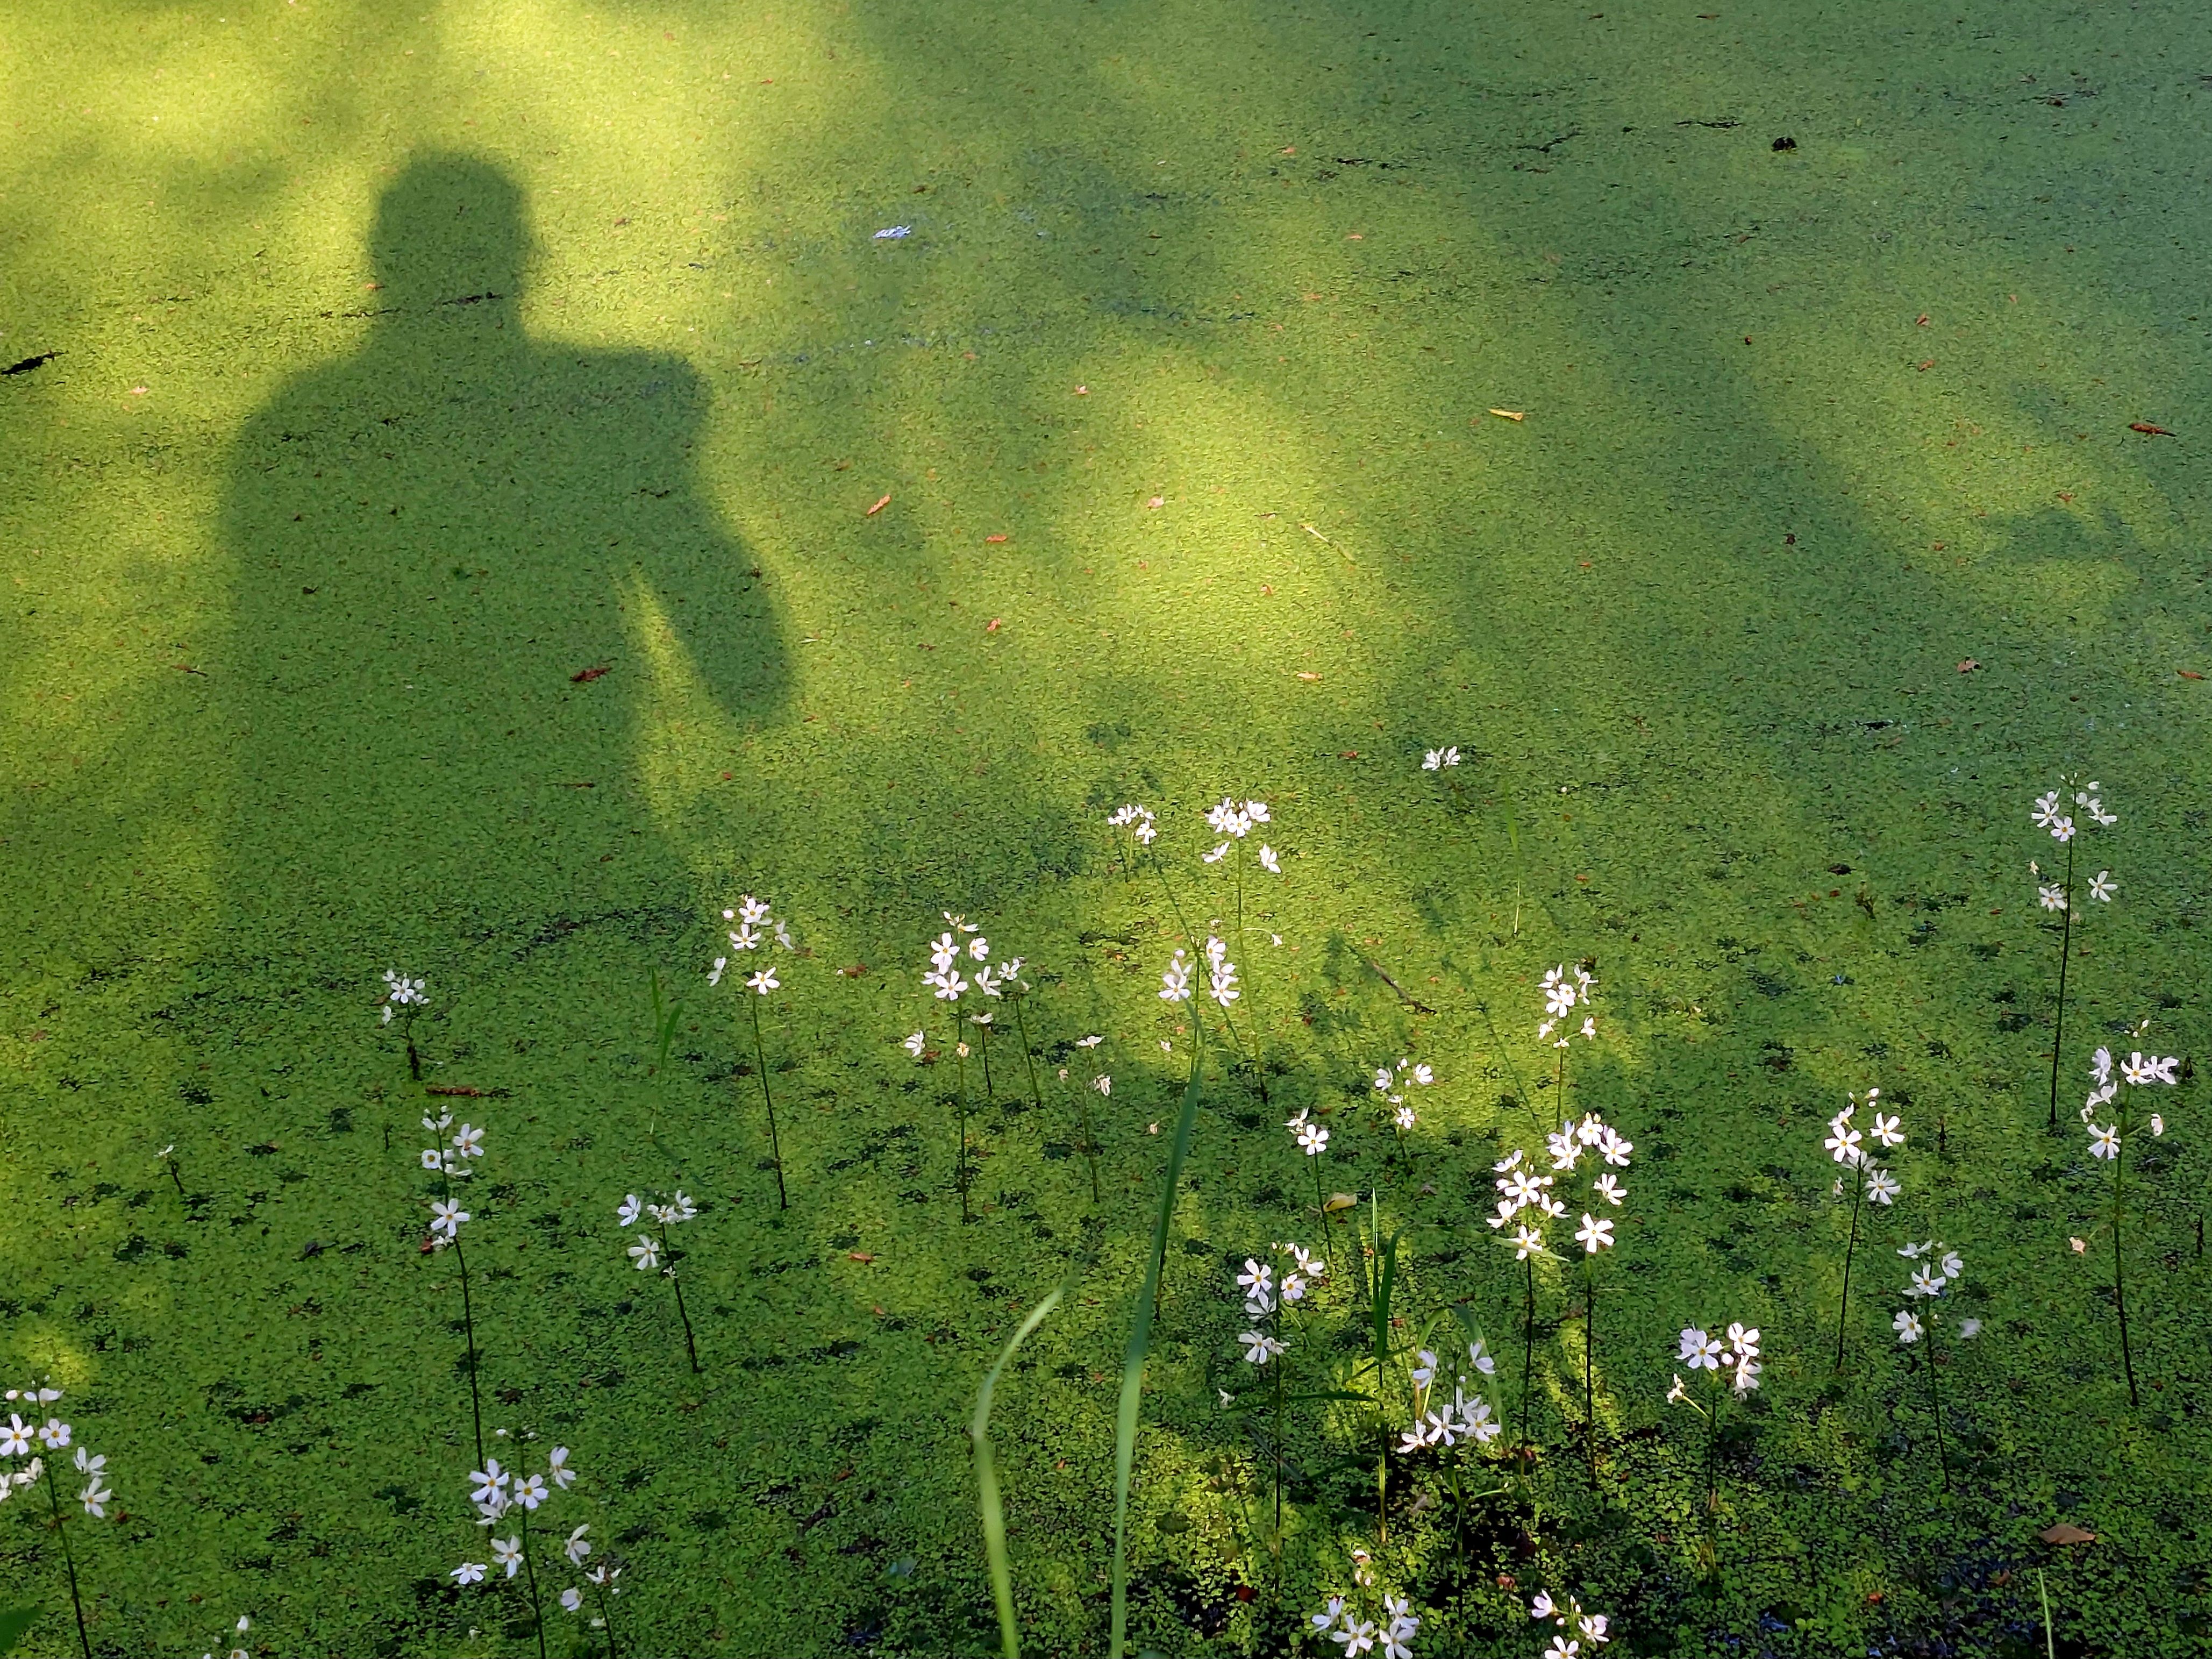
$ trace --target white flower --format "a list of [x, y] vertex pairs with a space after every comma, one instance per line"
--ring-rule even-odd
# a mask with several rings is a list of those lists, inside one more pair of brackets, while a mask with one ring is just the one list
[[1732, 1322], [1728, 1328], [1727, 1336], [1729, 1343], [1739, 1359], [1756, 1358], [1759, 1352], [1760, 1331], [1754, 1328], [1747, 1328], [1740, 1322]]
[[641, 1233], [636, 1243], [628, 1248], [627, 1253], [640, 1271], [650, 1271], [658, 1266], [659, 1245], [650, 1235]]
[[2051, 833], [2055, 840], [2063, 842], [2070, 841], [2075, 831], [2075, 820], [2069, 817], [2057, 818], [2051, 827]]
[[1633, 1144], [1620, 1137], [1609, 1125], [1601, 1136], [1598, 1149], [1607, 1164], [1625, 1169], [1629, 1165]]
[[1759, 1386], [1758, 1379], [1762, 1369], [1755, 1361], [1747, 1358], [1741, 1358], [1737, 1360], [1732, 1383], [1734, 1390], [1740, 1398], [1756, 1389]]
[[763, 943], [763, 935], [749, 924], [741, 923], [738, 928], [727, 936], [731, 943], [737, 949], [748, 951], [760, 948]]
[[1110, 1074], [1101, 1074], [1094, 1078], [1091, 1086], [1103, 1097], [1110, 1097], [1112, 1086], [1112, 1079]]
[[580, 1611], [583, 1598], [580, 1591], [572, 1586], [563, 1589], [561, 1594], [560, 1604], [564, 1610], [573, 1613]]
[[1243, 1271], [1237, 1275], [1236, 1281], [1239, 1287], [1265, 1292], [1272, 1286], [1273, 1270], [1272, 1267], [1260, 1262], [1255, 1258], [1246, 1258]]
[[1903, 1143], [1905, 1138], [1899, 1127], [1900, 1119], [1895, 1115], [1885, 1116], [1877, 1111], [1873, 1117], [1872, 1137], [1886, 1147], [1894, 1147]]
[[522, 1562], [522, 1552], [519, 1536], [504, 1540], [493, 1539], [489, 1546], [494, 1559], [493, 1565], [503, 1567], [506, 1577], [513, 1578], [520, 1569]]
[[1374, 1088], [1378, 1092], [1388, 1092], [1394, 1081], [1394, 1074], [1389, 1067], [1378, 1067], [1375, 1076]]
[[2090, 1151], [2092, 1156], [2101, 1160], [2109, 1160], [2118, 1156], [2120, 1146], [2117, 1126], [2093, 1126], [2090, 1130], [2091, 1141]]
[[1605, 1644], [1610, 1639], [1606, 1633], [1609, 1621], [1606, 1615], [1583, 1615], [1578, 1622], [1582, 1632], [1595, 1644]]
[[1263, 869], [1271, 873], [1281, 873], [1279, 857], [1269, 845], [1263, 843], [1258, 852], [1258, 860]]
[[483, 1471], [471, 1471], [469, 1479], [476, 1484], [471, 1494], [472, 1501], [481, 1505], [491, 1503], [502, 1498], [505, 1488], [510, 1478], [509, 1473], [501, 1469], [497, 1459], [488, 1459]]
[[2162, 1137], [2165, 1127], [2162, 1115], [2154, 1113], [2149, 1119], [2150, 1128], [2154, 1138]]
[[1861, 1146], [1862, 1136], [1859, 1131], [1848, 1126], [1840, 1116], [1830, 1123], [1831, 1133], [1823, 1144], [1838, 1164], [1856, 1163], [1862, 1156]]
[[105, 1506], [112, 1498], [112, 1490], [102, 1485], [100, 1478], [95, 1474], [79, 1492], [78, 1498], [88, 1513], [96, 1518], [105, 1518], [106, 1511]]
[[1245, 1345], [1244, 1358], [1249, 1363], [1263, 1366], [1273, 1357], [1284, 1352], [1285, 1345], [1274, 1337], [1260, 1331], [1253, 1330], [1241, 1334], [1238, 1340]]
[[419, 978], [410, 978], [395, 970], [386, 970], [382, 976], [387, 986], [386, 1000], [388, 1003], [401, 1006], [426, 1003], [425, 981]]
[[0, 1426], [0, 1455], [20, 1456], [26, 1455], [30, 1449], [30, 1440], [35, 1431], [33, 1425], [25, 1423], [19, 1415], [11, 1413], [8, 1424]]
[[1431, 750], [1425, 752], [1423, 764], [1424, 769], [1437, 770], [1445, 767], [1456, 767], [1461, 763], [1460, 753], [1455, 745], [1449, 745], [1440, 750]]
[[1531, 1618], [1539, 1620], [1553, 1616], [1556, 1604], [1547, 1591], [1539, 1591], [1532, 1601]]
[[556, 1446], [550, 1450], [548, 1460], [548, 1474], [555, 1486], [565, 1490], [577, 1480], [576, 1473], [567, 1466], [570, 1449], [564, 1446]]
[[914, 1058], [920, 1060], [926, 1043], [925, 1034], [919, 1030], [902, 1040], [902, 1045]]
[[1574, 1659], [1581, 1653], [1581, 1644], [1561, 1634], [1554, 1636], [1541, 1659]]
[[469, 1213], [461, 1210], [459, 1200], [432, 1200], [430, 1206], [433, 1215], [429, 1231], [434, 1235], [441, 1235], [448, 1239], [457, 1238], [459, 1226], [471, 1218]]
[[1865, 1196], [1869, 1201], [1884, 1206], [1892, 1205], [1901, 1190], [1899, 1183], [1887, 1172], [1879, 1168], [1869, 1165], [1865, 1187]]
[[486, 1564], [464, 1562], [448, 1574], [459, 1584], [464, 1586], [481, 1582], [485, 1577]]
[[726, 955], [714, 958], [708, 976], [710, 988], [717, 986], [728, 962]]
[[484, 1131], [464, 1122], [454, 1133], [450, 1144], [453, 1152], [464, 1158], [474, 1158], [483, 1156], [482, 1139]]
[[1565, 967], [1559, 967], [1547, 972], [1543, 981], [1547, 1012], [1554, 1018], [1564, 1017], [1577, 1000], [1576, 988], [1566, 981]]
[[1583, 1243], [1588, 1253], [1594, 1255], [1601, 1249], [1610, 1247], [1614, 1242], [1612, 1237], [1613, 1224], [1610, 1219], [1599, 1219], [1586, 1212], [1583, 1217], [1583, 1224], [1575, 1234], [1577, 1240]]
[[447, 1166], [447, 1160], [439, 1148], [424, 1148], [420, 1156], [422, 1167], [427, 1170], [443, 1171]]
[[665, 1219], [671, 1223], [684, 1223], [695, 1218], [698, 1212], [696, 1204], [679, 1189], [675, 1194], [672, 1203], [665, 1207]]
[[618, 1226], [626, 1231], [633, 1226], [642, 1209], [642, 1202], [636, 1194], [629, 1194], [617, 1209]]
[[2111, 872], [2107, 870], [2100, 870], [2090, 881], [2088, 890], [2090, 898], [2099, 902], [2110, 902], [2116, 894], [2116, 885], [2111, 878]]
[[1552, 1167], [1554, 1171], [1571, 1170], [1583, 1149], [1572, 1128], [1569, 1127], [1547, 1136], [1547, 1146], [1552, 1158]]
[[2050, 829], [2059, 818], [2058, 805], [2062, 797], [2059, 792], [2052, 791], [2036, 799], [2032, 808], [2032, 822], [2039, 828]]
[[1626, 1191], [1619, 1186], [1616, 1177], [1609, 1174], [1601, 1174], [1593, 1184], [1593, 1192], [1609, 1204], [1617, 1206], [1622, 1204], [1626, 1197]]
[[773, 990], [780, 988], [780, 982], [775, 977], [772, 965], [764, 965], [763, 969], [749, 977], [745, 982], [747, 988], [764, 996]]
[[1160, 999], [1172, 1003], [1189, 1000], [1191, 969], [1182, 949], [1178, 947], [1174, 952], [1170, 963], [1162, 975], [1163, 990], [1158, 994]]
[[2146, 1086], [2154, 1083], [2173, 1085], [2177, 1080], [2172, 1069], [2178, 1065], [2178, 1057], [2148, 1056], [2139, 1051], [2132, 1053], [2120, 1066], [2123, 1079], [2131, 1086]]
[[1308, 1122], [1299, 1125], [1295, 1133], [1297, 1144], [1308, 1156], [1316, 1156], [1327, 1148], [1330, 1133], [1327, 1127], [1315, 1123]]
[[537, 1474], [514, 1480], [512, 1489], [512, 1501], [532, 1512], [550, 1496], [544, 1480]]
[[1695, 1369], [1718, 1370], [1723, 1345], [1714, 1340], [1703, 1329], [1686, 1328], [1680, 1333], [1678, 1358]]
[[584, 1538], [590, 1523], [583, 1523], [575, 1528], [562, 1547], [564, 1554], [572, 1565], [580, 1567], [592, 1551], [592, 1546]]
[[1414, 1108], [1402, 1103], [1395, 1108], [1394, 1117], [1395, 1127], [1401, 1131], [1412, 1130], [1415, 1126], [1417, 1118]]
[[1978, 1318], [1968, 1317], [1962, 1322], [1960, 1329], [1960, 1340], [1972, 1340], [1979, 1334], [1982, 1328], [1982, 1322]]
[[1326, 1632], [1334, 1626], [1344, 1613], [1345, 1605], [1343, 1596], [1334, 1596], [1330, 1598], [1323, 1612], [1310, 1616], [1310, 1621], [1318, 1632]]
[[1356, 1659], [1356, 1656], [1368, 1652], [1374, 1647], [1377, 1632], [1376, 1625], [1367, 1621], [1356, 1621], [1348, 1613], [1340, 1628], [1331, 1638], [1343, 1647], [1343, 1659]]
[[1486, 1350], [1486, 1345], [1481, 1340], [1478, 1340], [1470, 1345], [1469, 1352], [1470, 1362], [1479, 1372], [1486, 1376], [1495, 1375], [1496, 1361]]
[[2062, 911], [2067, 908], [2067, 902], [2063, 887], [2057, 884], [2044, 884], [2039, 886], [2039, 892], [2042, 908], [2048, 911]]
[[1158, 833], [1154, 815], [1147, 809], [1139, 807], [1136, 810], [1141, 814], [1141, 820], [1134, 824], [1132, 832], [1134, 837], [1139, 843], [1149, 846], [1156, 838]]
[[1514, 1242], [1517, 1261], [1526, 1260], [1532, 1255], [1543, 1253], [1543, 1243], [1540, 1232], [1524, 1224], [1516, 1229]]
[[1508, 1158], [1493, 1164], [1493, 1170], [1501, 1175], [1515, 1170], [1521, 1163], [1524, 1155], [1521, 1150], [1516, 1149]]
[[1923, 1327], [1917, 1316], [1909, 1310], [1899, 1311], [1893, 1320], [1893, 1326], [1901, 1344], [1909, 1344], [1918, 1341], [1923, 1334]]
[[1948, 1280], [1947, 1276], [1924, 1267], [1914, 1270], [1905, 1291], [1908, 1296], [1917, 1297], [1931, 1297], [1940, 1295]]
[[1594, 1016], [1585, 1018], [1579, 1030], [1579, 1034], [1588, 1040], [1594, 1040], [1596, 1034], [1595, 1019]]

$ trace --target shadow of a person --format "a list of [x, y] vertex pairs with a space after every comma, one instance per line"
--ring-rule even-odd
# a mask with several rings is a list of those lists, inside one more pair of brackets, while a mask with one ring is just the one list
[[238, 769], [226, 854], [236, 914], [276, 956], [395, 945], [431, 918], [448, 937], [690, 897], [660, 889], [681, 870], [658, 836], [628, 833], [650, 816], [616, 804], [635, 778], [646, 679], [634, 629], [671, 628], [720, 714], [740, 726], [774, 714], [787, 690], [783, 641], [752, 560], [700, 495], [694, 463], [707, 398], [694, 372], [674, 356], [556, 347], [526, 337], [516, 300], [530, 243], [520, 191], [492, 166], [437, 155], [413, 162], [382, 197], [374, 230], [373, 326], [356, 354], [295, 380], [245, 426], [232, 459], [222, 528], [235, 562], [235, 638], [222, 670]]

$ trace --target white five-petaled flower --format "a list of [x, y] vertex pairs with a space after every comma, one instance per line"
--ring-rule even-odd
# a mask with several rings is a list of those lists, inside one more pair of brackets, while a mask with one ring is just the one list
[[2106, 1085], [2111, 1081], [2113, 1066], [2113, 1059], [2109, 1048], [2100, 1046], [2094, 1053], [2091, 1062], [2094, 1082], [2100, 1086]]
[[2120, 1150], [2119, 1135], [2116, 1126], [2092, 1126], [2090, 1131], [2091, 1140], [2090, 1152], [2092, 1156], [2101, 1160], [2108, 1160], [2118, 1157]]
[[563, 1545], [563, 1553], [573, 1565], [580, 1566], [592, 1552], [593, 1547], [584, 1538], [590, 1523], [583, 1523], [575, 1528]]
[[1243, 994], [1237, 988], [1236, 965], [1227, 958], [1227, 945], [1218, 938], [1209, 937], [1206, 945], [1209, 970], [1209, 991], [1213, 999], [1226, 1010]]
[[2039, 886], [2039, 901], [2043, 908], [2054, 912], [2065, 910], [2068, 907], [2065, 894], [2062, 886], [2053, 884], [2043, 884]]
[[2062, 799], [2060, 792], [2054, 790], [2037, 798], [2033, 805], [2031, 814], [2033, 823], [2039, 828], [2050, 830], [2060, 820], [2059, 804]]
[[1917, 1316], [1909, 1310], [1902, 1310], [1894, 1316], [1893, 1325], [1900, 1343], [1908, 1344], [1918, 1341], [1923, 1334], [1923, 1327]]
[[1583, 1217], [1583, 1224], [1575, 1234], [1577, 1240], [1583, 1243], [1588, 1253], [1594, 1255], [1601, 1249], [1609, 1247], [1614, 1243], [1612, 1235], [1613, 1220], [1598, 1218], [1585, 1212]]
[[1244, 1358], [1249, 1362], [1259, 1365], [1265, 1365], [1270, 1358], [1283, 1352], [1285, 1346], [1280, 1340], [1263, 1332], [1255, 1330], [1240, 1334], [1239, 1340], [1245, 1346]]
[[637, 1194], [629, 1194], [617, 1210], [618, 1224], [625, 1231], [634, 1225], [643, 1207], [642, 1201]]
[[763, 996], [776, 988], [780, 988], [780, 982], [775, 976], [772, 964], [768, 964], [745, 980], [746, 988]]
[[628, 1248], [627, 1253], [640, 1271], [650, 1271], [658, 1266], [659, 1245], [650, 1235], [641, 1233], [636, 1243]]
[[1271, 873], [1281, 873], [1281, 868], [1279, 856], [1268, 844], [1262, 843], [1258, 851], [1258, 860], [1262, 868]]
[[1595, 1194], [1611, 1205], [1617, 1206], [1623, 1203], [1626, 1195], [1625, 1189], [1619, 1186], [1616, 1177], [1609, 1174], [1601, 1174], [1593, 1184], [1593, 1190]]
[[494, 1565], [503, 1568], [507, 1577], [513, 1578], [520, 1568], [522, 1562], [522, 1551], [519, 1535], [504, 1540], [494, 1539], [490, 1544], [490, 1552], [494, 1559]]
[[1896, 1115], [1885, 1116], [1877, 1110], [1873, 1116], [1872, 1137], [1884, 1146], [1893, 1148], [1902, 1144], [1905, 1137], [1899, 1127], [1900, 1119]]
[[1294, 1132], [1298, 1145], [1308, 1156], [1315, 1156], [1325, 1150], [1329, 1139], [1329, 1131], [1326, 1127], [1309, 1121], [1298, 1124]]
[[392, 1004], [404, 1006], [426, 1003], [425, 981], [422, 978], [411, 978], [396, 970], [387, 970], [382, 975], [387, 988], [386, 1000]]
[[1513, 1242], [1516, 1251], [1516, 1261], [1526, 1260], [1531, 1256], [1543, 1253], [1543, 1243], [1540, 1232], [1524, 1224], [1517, 1227]]
[[1702, 1329], [1686, 1327], [1680, 1334], [1678, 1359], [1687, 1364], [1692, 1369], [1718, 1370], [1723, 1346]]
[[12, 1457], [25, 1455], [29, 1452], [32, 1437], [35, 1434], [35, 1425], [25, 1423], [20, 1415], [11, 1413], [8, 1423], [0, 1426], [0, 1455]]
[[2179, 1065], [2179, 1057], [2162, 1057], [2145, 1054], [2136, 1050], [2120, 1064], [2122, 1077], [2131, 1086], [2146, 1086], [2154, 1083], [2172, 1085], [2178, 1082], [2174, 1069]]
[[1822, 1145], [1832, 1153], [1835, 1161], [1840, 1164], [1855, 1164], [1863, 1157], [1861, 1147], [1862, 1138], [1861, 1132], [1847, 1124], [1848, 1111], [1831, 1121], [1829, 1135]]
[[1864, 1195], [1869, 1201], [1884, 1206], [1891, 1206], [1901, 1190], [1901, 1187], [1893, 1176], [1877, 1166], [1868, 1165]]
[[1170, 962], [1162, 976], [1163, 988], [1158, 994], [1160, 999], [1172, 1003], [1188, 1000], [1190, 996], [1191, 967], [1186, 959], [1184, 951], [1179, 947], [1175, 950]]
[[543, 1476], [533, 1474], [526, 1477], [518, 1477], [512, 1483], [510, 1501], [532, 1512], [550, 1495]]
[[562, 1589], [559, 1601], [563, 1610], [574, 1613], [580, 1612], [583, 1602], [582, 1592], [572, 1586]]
[[577, 1480], [576, 1473], [567, 1466], [570, 1449], [565, 1446], [555, 1446], [548, 1457], [548, 1474], [555, 1486], [565, 1490]]
[[924, 1032], [918, 1030], [902, 1040], [902, 1045], [914, 1058], [921, 1059], [926, 1042]]
[[459, 1584], [464, 1586], [478, 1583], [484, 1578], [487, 1569], [485, 1564], [463, 1562], [448, 1574]]
[[727, 965], [728, 958], [725, 956], [715, 957], [708, 975], [710, 988], [718, 986], [720, 978]]
[[472, 1218], [460, 1208], [459, 1200], [433, 1200], [430, 1205], [433, 1217], [430, 1225], [431, 1233], [450, 1239], [457, 1238], [459, 1226]]
[[2116, 884], [2112, 880], [2110, 870], [2100, 870], [2090, 881], [2088, 887], [2089, 896], [2094, 900], [2103, 902], [2110, 902], [2116, 895]]
[[480, 1505], [489, 1504], [501, 1497], [511, 1477], [507, 1471], [503, 1470], [496, 1459], [488, 1459], [483, 1471], [471, 1471], [469, 1479], [475, 1483], [471, 1499]]

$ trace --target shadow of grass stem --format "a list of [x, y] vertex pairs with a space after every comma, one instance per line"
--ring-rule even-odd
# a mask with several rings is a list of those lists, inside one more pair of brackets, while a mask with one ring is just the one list
[[777, 1182], [780, 1209], [787, 1209], [787, 1196], [780, 1149], [780, 1139], [764, 1055], [759, 1011], [760, 995], [748, 997], [756, 1050], [756, 1065], [766, 1109], [771, 1139], [771, 1151]]
[[668, 1259], [665, 1272], [674, 1291], [676, 1304], [684, 1333], [691, 1370], [696, 1375], [702, 1370], [697, 1355], [692, 1324], [689, 1319], [677, 1267], [677, 1255], [670, 1248], [666, 1221], [659, 1224], [659, 1234], [663, 1255]]
[[59, 1504], [52, 1457], [43, 1459], [52, 1517], [51, 1522], [61, 1546], [77, 1630], [83, 1659], [91, 1659], [92, 1655], [82, 1601], [79, 1581], [68, 1538], [66, 1522]]

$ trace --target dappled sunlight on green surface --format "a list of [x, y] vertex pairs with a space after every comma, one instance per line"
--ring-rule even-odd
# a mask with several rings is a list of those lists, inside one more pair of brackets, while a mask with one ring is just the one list
[[[1517, 1366], [1518, 1280], [1481, 1224], [1491, 1163], [1529, 1141], [1536, 974], [1595, 957], [1607, 1037], [1579, 1060], [1581, 1097], [1637, 1141], [1598, 1406], [1617, 1498], [1595, 1506], [1568, 1431], [1581, 1412], [1579, 1316], [1545, 1290], [1537, 1510], [1492, 1505], [1462, 1583], [1449, 1530], [1411, 1513], [1433, 1468], [1395, 1468], [1386, 1577], [1427, 1609], [1421, 1650], [1533, 1652], [1513, 1599], [1539, 1586], [1611, 1608], [1632, 1652], [2041, 1651], [2033, 1569], [2047, 1571], [2063, 1650], [2183, 1651], [2203, 1639], [2194, 1498], [2204, 1380], [2198, 1085], [2149, 1159], [2132, 1291], [2154, 1392], [2128, 1411], [2094, 1251], [2099, 1173], [2069, 1133], [2045, 1139], [2053, 941], [2036, 927], [2025, 802], [2078, 765], [2106, 783], [2122, 882], [2084, 932], [2065, 1088], [2115, 1021], [2202, 1047], [2203, 713], [2212, 669], [2197, 454], [2206, 377], [2192, 234], [2205, 160], [2192, 13], [1984, 8], [31, 7], [0, 23], [0, 543], [8, 571], [9, 1358], [52, 1369], [109, 1458], [128, 1519], [80, 1533], [95, 1641], [117, 1652], [209, 1648], [250, 1610], [274, 1652], [510, 1652], [520, 1607], [444, 1579], [470, 1528], [465, 1375], [448, 1262], [418, 1252], [420, 1103], [377, 1025], [378, 974], [428, 979], [427, 1079], [490, 1125], [472, 1194], [487, 1404], [577, 1449], [576, 1512], [629, 1565], [634, 1651], [984, 1650], [994, 1639], [963, 1426], [984, 1368], [1019, 1315], [1095, 1252], [997, 1395], [1017, 1595], [1037, 1651], [1103, 1651], [1113, 1393], [1187, 1036], [1152, 994], [1179, 933], [1150, 878], [1127, 882], [1103, 820], [1140, 799], [1196, 921], [1230, 914], [1198, 814], [1224, 793], [1272, 803], [1287, 874], [1248, 897], [1243, 1014], [1266, 1035], [1267, 1100], [1249, 1070], [1214, 1073], [1170, 1247], [1133, 1505], [1139, 1642], [1261, 1641], [1268, 1568], [1250, 1546], [1267, 1486], [1215, 1391], [1243, 1388], [1227, 1262], [1311, 1231], [1310, 1173], [1277, 1124], [1299, 1106], [1336, 1109], [1330, 1190], [1382, 1188], [1413, 1324], [1462, 1298]], [[941, 910], [966, 911], [1045, 975], [1030, 1010], [1046, 1085], [978, 1115], [980, 1217], [961, 1228], [945, 1064], [918, 1069], [896, 1045], [930, 1016], [915, 977]], [[1841, 1224], [1818, 1125], [1846, 1091], [1877, 1082], [1907, 1110], [1906, 1199], [1870, 1259], [1860, 1364], [1829, 1385]], [[1663, 1404], [1674, 1330], [1741, 1316], [1763, 1325], [1771, 1368], [1729, 1448], [1722, 1593], [1697, 1583], [1704, 1448]], [[1905, 1237], [1942, 1234], [1968, 1254], [1954, 1496], [1939, 1504], [1917, 1377], [1881, 1350]], [[810, 953], [788, 963], [769, 1031], [793, 1208], [781, 1217], [716, 915], [740, 890], [772, 894]], [[1297, 1431], [1309, 1477], [1285, 1557], [1293, 1619], [1346, 1587], [1344, 1550], [1377, 1544], [1354, 1414]], [[613, 1206], [625, 1191], [684, 1183], [707, 1204], [683, 1245], [707, 1375], [694, 1382], [660, 1288], [628, 1272]], [[1416, 1052], [1437, 1067], [1409, 1174], [1361, 1101], [1378, 1063]], [[1091, 1214], [1074, 1093], [1096, 1072], [1107, 1203]], [[656, 1074], [648, 970], [688, 987], [668, 1077]], [[61, 1651], [59, 1569], [29, 1521], [9, 1522]], [[2106, 1541], [2069, 1554], [2034, 1541], [2054, 1520]], [[1465, 764], [1425, 774], [1421, 751], [1455, 742]]]

